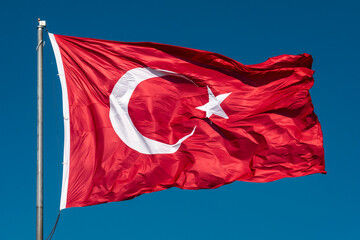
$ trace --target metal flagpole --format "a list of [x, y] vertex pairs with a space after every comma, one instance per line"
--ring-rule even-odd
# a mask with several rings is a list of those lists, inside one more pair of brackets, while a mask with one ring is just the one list
[[46, 25], [46, 21], [42, 21], [38, 19], [39, 24], [37, 28], [38, 30], [38, 35], [37, 56], [37, 175], [36, 212], [37, 210], [36, 217], [37, 215], [36, 224], [36, 240], [43, 240], [43, 44], [43, 30]]

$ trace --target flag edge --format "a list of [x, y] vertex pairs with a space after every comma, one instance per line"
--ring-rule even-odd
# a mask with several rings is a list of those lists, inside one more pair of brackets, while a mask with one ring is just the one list
[[54, 34], [49, 33], [50, 40], [54, 53], [60, 80], [62, 92], [63, 111], [64, 125], [64, 138], [63, 173], [62, 186], [61, 193], [60, 206], [60, 210], [64, 209], [66, 208], [68, 188], [69, 177], [70, 155], [70, 124], [69, 107], [67, 87], [65, 75], [63, 62], [61, 57], [61, 53]]

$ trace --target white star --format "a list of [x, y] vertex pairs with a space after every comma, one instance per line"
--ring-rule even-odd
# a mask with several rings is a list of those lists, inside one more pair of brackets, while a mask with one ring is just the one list
[[228, 117], [220, 105], [231, 93], [221, 94], [215, 97], [214, 95], [208, 86], [207, 86], [209, 97], [209, 102], [204, 105], [195, 108], [206, 112], [206, 118], [210, 118], [210, 116], [214, 114], [223, 118], [228, 119]]

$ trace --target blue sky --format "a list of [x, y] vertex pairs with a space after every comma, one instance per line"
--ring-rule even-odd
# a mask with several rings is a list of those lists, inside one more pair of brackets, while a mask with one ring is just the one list
[[[299, 178], [285, 179], [269, 183], [254, 183], [238, 182], [213, 190], [200, 190], [196, 191], [173, 189], [144, 195], [129, 201], [110, 203], [91, 207], [64, 209], [54, 239], [285, 239], [360, 239], [359, 226], [360, 205], [359, 178], [360, 158], [359, 95], [360, 79], [358, 74], [360, 46], [359, 20], [360, 2], [347, 0], [341, 1], [189, 1], [107, 1], [27, 1], [21, 0], [1, 3], [0, 16], [1, 36], [0, 41], [1, 59], [1, 135], [0, 142], [1, 158], [0, 179], [2, 183], [0, 225], [1, 239], [35, 239], [36, 194], [36, 65], [37, 17], [47, 20], [49, 31], [57, 34], [123, 41], [151, 41], [205, 50], [220, 53], [246, 64], [258, 63], [276, 55], [308, 53], [314, 57], [315, 83], [311, 93], [316, 112], [322, 125], [327, 175], [318, 174]], [[63, 129], [61, 91], [54, 57], [48, 36], [44, 35], [46, 43], [44, 50], [44, 216], [44, 235], [47, 236], [53, 226], [59, 208], [62, 168]]]

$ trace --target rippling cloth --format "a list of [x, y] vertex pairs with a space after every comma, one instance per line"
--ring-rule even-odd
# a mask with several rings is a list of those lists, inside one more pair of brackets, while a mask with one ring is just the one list
[[276, 56], [256, 65], [245, 65], [216, 53], [149, 42], [131, 43], [81, 38], [50, 34], [62, 83], [65, 127], [64, 167], [61, 208], [77, 207], [130, 199], [142, 194], [174, 187], [185, 189], [216, 188], [235, 181], [268, 182], [287, 177], [297, 177], [317, 173], [325, 173], [322, 131], [311, 101], [309, 90], [313, 84], [312, 57], [308, 54]]

